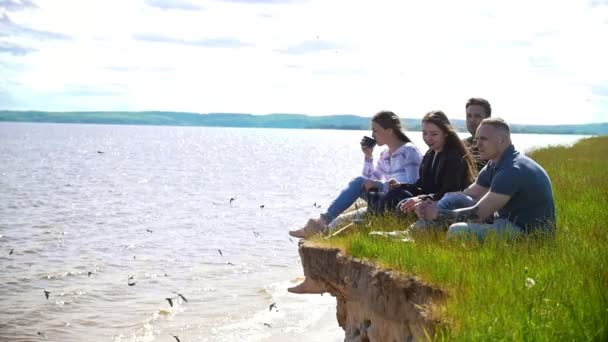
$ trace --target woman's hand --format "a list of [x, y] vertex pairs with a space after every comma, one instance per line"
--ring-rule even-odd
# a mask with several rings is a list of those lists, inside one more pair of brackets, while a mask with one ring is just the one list
[[396, 189], [400, 187], [401, 185], [401, 183], [400, 183], [394, 179], [389, 179], [387, 183], [389, 187], [390, 190]]
[[401, 204], [400, 209], [403, 213], [413, 212], [415, 209], [417, 204], [422, 202], [422, 199], [417, 196], [415, 197], [410, 198], [403, 203]]
[[373, 155], [373, 147], [370, 147], [364, 146], [362, 144], [361, 149], [364, 154], [366, 159], [372, 159]]
[[364, 154], [366, 159], [372, 159], [374, 146], [370, 146], [366, 144], [366, 137], [363, 137], [360, 143], [361, 145], [361, 149]]

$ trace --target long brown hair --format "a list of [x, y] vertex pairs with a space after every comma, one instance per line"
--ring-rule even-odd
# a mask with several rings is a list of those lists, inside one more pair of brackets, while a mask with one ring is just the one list
[[406, 143], [411, 141], [403, 131], [401, 122], [398, 116], [394, 112], [388, 111], [380, 111], [372, 117], [372, 121], [375, 122], [383, 128], [385, 129], [392, 128], [394, 132], [400, 140]]
[[455, 149], [465, 162], [466, 172], [466, 177], [470, 182], [474, 182], [477, 172], [476, 164], [468, 148], [464, 144], [458, 136], [455, 129], [451, 124], [445, 113], [441, 111], [431, 111], [424, 115], [421, 123], [431, 123], [439, 127], [446, 136], [445, 147]]

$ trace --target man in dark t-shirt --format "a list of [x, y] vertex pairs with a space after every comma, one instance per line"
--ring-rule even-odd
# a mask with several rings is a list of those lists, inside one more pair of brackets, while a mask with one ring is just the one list
[[[443, 219], [462, 221], [451, 225], [448, 231], [448, 237], [463, 234], [474, 234], [482, 240], [488, 232], [493, 231], [502, 234], [518, 234], [538, 231], [550, 233], [554, 231], [556, 218], [554, 201], [550, 179], [544, 169], [533, 160], [517, 151], [511, 143], [509, 126], [501, 119], [488, 118], [482, 121], [476, 133], [477, 145], [481, 157], [489, 161], [480, 173], [474, 184], [462, 192], [446, 194], [439, 202], [426, 201], [419, 204], [416, 209], [416, 213], [420, 219], [426, 220]], [[485, 223], [487, 219], [494, 217], [493, 223]], [[466, 203], [464, 206], [457, 203]]]
[[487, 161], [480, 158], [479, 152], [476, 146], [475, 135], [478, 128], [482, 120], [491, 117], [492, 108], [490, 104], [486, 99], [480, 98], [470, 98], [467, 102], [465, 107], [466, 111], [466, 121], [467, 129], [471, 135], [471, 136], [462, 140], [470, 151], [475, 160], [478, 171], [480, 171], [486, 165]]

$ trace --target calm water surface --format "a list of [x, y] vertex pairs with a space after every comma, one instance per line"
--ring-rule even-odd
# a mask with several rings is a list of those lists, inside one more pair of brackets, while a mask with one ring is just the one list
[[[362, 155], [357, 144], [364, 131], [301, 130], [134, 126], [0, 123], [0, 303], [0, 340], [27, 341], [42, 339], [39, 332], [52, 341], [175, 341], [171, 335], [178, 335], [182, 341], [252, 341], [343, 340], [343, 335], [335, 320], [335, 300], [329, 296], [300, 296], [288, 294], [285, 288], [299, 282], [302, 273], [295, 241], [286, 234], [323, 210], [343, 185], [362, 170]], [[515, 146], [526, 151], [534, 146], [572, 143], [582, 136], [513, 135]], [[409, 135], [424, 153], [420, 131]], [[278, 310], [269, 311], [268, 305], [276, 302]], [[187, 303], [172, 292], [185, 295]], [[48, 300], [43, 291], [50, 291]], [[165, 298], [172, 298], [172, 307]]]

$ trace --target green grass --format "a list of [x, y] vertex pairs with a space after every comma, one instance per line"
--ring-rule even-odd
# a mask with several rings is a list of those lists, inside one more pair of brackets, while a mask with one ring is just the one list
[[516, 241], [509, 241], [490, 236], [483, 244], [470, 240], [446, 241], [443, 233], [414, 236], [415, 243], [396, 242], [377, 237], [369, 237], [367, 233], [372, 230], [404, 230], [415, 218], [400, 219], [390, 216], [374, 217], [369, 228], [365, 222], [348, 235], [317, 242], [341, 248], [349, 255], [370, 260], [381, 266], [412, 274], [447, 291], [447, 300], [436, 308], [432, 314], [444, 323], [433, 339], [442, 340], [463, 340], [597, 341], [608, 341], [608, 170], [608, 137], [596, 137], [582, 140], [573, 147], [550, 147], [534, 151], [531, 156], [546, 169], [552, 180], [557, 212], [557, 230], [554, 238], [529, 237]]

